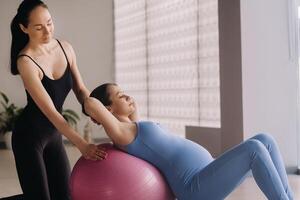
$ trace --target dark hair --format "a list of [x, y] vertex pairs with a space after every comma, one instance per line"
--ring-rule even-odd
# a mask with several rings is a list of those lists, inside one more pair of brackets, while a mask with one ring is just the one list
[[17, 59], [18, 55], [23, 48], [25, 47], [29, 40], [29, 39], [28, 35], [23, 32], [20, 27], [20, 23], [21, 24], [25, 27], [27, 27], [29, 23], [29, 18], [31, 11], [35, 9], [36, 7], [41, 6], [48, 9], [47, 5], [41, 1], [37, 0], [25, 0], [19, 5], [16, 16], [13, 19], [10, 26], [11, 30], [12, 37], [11, 48], [11, 57], [10, 55], [11, 64], [10, 62], [11, 68], [11, 72], [14, 76], [15, 75], [19, 74], [17, 67]]
[[108, 87], [111, 86], [117, 86], [117, 84], [113, 83], [106, 83], [104, 84], [103, 84], [97, 87], [91, 92], [90, 97], [93, 97], [97, 99], [105, 106], [109, 106], [113, 103], [112, 102], [110, 99], [110, 95], [108, 91]]
[[[112, 102], [110, 99], [110, 95], [108, 91], [108, 87], [111, 86], [117, 86], [117, 84], [113, 83], [106, 83], [97, 87], [91, 92], [90, 97], [93, 97], [97, 99], [105, 106], [109, 106], [113, 103]], [[84, 107], [82, 104], [82, 111], [86, 116], [87, 114], [84, 109]]]

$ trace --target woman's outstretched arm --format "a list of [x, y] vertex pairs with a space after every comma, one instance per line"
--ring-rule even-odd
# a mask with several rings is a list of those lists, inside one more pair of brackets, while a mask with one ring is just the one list
[[27, 90], [34, 101], [42, 112], [58, 130], [61, 133], [66, 137], [74, 144], [77, 146], [77, 147], [86, 158], [94, 160], [98, 159], [99, 157], [98, 155], [99, 151], [95, 145], [89, 144], [82, 138], [79, 135], [67, 122], [63, 117], [56, 109], [51, 98], [50, 97], [42, 84], [40, 75], [43, 72], [39, 72], [37, 67], [33, 65], [32, 61], [26, 57], [20, 57], [18, 60], [18, 69], [24, 84], [25, 89]]
[[81, 75], [78, 68], [76, 55], [74, 50], [71, 44], [66, 41], [62, 40], [61, 43], [66, 53], [70, 65], [71, 73], [72, 71], [73, 83], [73, 87], [72, 89], [77, 99], [80, 104], [83, 104], [84, 99], [89, 96], [90, 92], [85, 85]]
[[135, 137], [136, 133], [136, 125], [132, 123], [124, 122], [119, 121], [113, 114], [109, 112], [107, 108], [98, 100], [97, 99], [92, 97], [88, 97], [84, 102], [84, 107], [85, 111], [90, 117], [103, 126], [107, 134], [113, 141], [115, 143], [119, 145], [126, 145], [132, 141]]

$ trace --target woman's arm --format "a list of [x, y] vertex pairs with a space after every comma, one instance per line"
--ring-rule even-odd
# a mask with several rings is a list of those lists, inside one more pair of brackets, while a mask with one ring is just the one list
[[93, 119], [99, 123], [103, 126], [107, 134], [113, 141], [115, 143], [119, 145], [126, 145], [130, 143], [135, 137], [136, 133], [136, 128], [135, 124], [126, 122], [120, 122], [115, 116], [111, 114], [108, 110], [100, 101], [95, 98], [91, 97], [88, 97], [84, 102], [84, 108], [86, 113]]
[[41, 71], [37, 67], [33, 65], [32, 61], [26, 57], [20, 57], [18, 60], [18, 69], [22, 79], [25, 88], [29, 93], [32, 98], [39, 108], [43, 113], [58, 130], [60, 132], [66, 137], [74, 144], [76, 145], [81, 152], [86, 158], [94, 160], [99, 159], [99, 153], [101, 156], [103, 152], [98, 149], [95, 145], [90, 145], [83, 139], [71, 128], [67, 122], [63, 117], [56, 109], [50, 97], [42, 84], [40, 79]]
[[61, 43], [63, 46], [67, 55], [69, 61], [73, 79], [73, 91], [76, 96], [78, 101], [82, 104], [83, 104], [84, 99], [88, 97], [90, 93], [90, 92], [86, 87], [83, 81], [77, 65], [76, 56], [75, 52], [73, 48], [69, 43], [65, 41], [61, 41]]

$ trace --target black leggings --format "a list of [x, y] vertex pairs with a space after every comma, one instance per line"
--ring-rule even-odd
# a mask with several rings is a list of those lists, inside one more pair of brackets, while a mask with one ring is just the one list
[[15, 196], [15, 199], [36, 200], [68, 200], [70, 199], [68, 183], [70, 174], [70, 168], [68, 159], [62, 142], [62, 135], [56, 131], [48, 133], [32, 135], [30, 136], [24, 133], [13, 133], [12, 142], [17, 171], [21, 187], [23, 191], [23, 196]]

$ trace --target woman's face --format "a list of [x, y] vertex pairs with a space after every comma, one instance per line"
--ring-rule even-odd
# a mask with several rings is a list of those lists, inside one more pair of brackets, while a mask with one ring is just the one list
[[110, 111], [111, 112], [116, 115], [121, 116], [126, 116], [126, 117], [130, 115], [135, 111], [134, 102], [132, 98], [124, 93], [119, 87], [114, 85], [110, 85], [107, 89], [109, 94], [109, 97], [112, 103], [110, 106], [107, 106]]
[[51, 16], [47, 8], [41, 7], [43, 6], [39, 6], [32, 10], [29, 16], [29, 22], [27, 28], [22, 25], [20, 25], [22, 30], [29, 36], [30, 40], [35, 42], [36, 43], [46, 43], [50, 42], [53, 36], [54, 28], [54, 27]]

